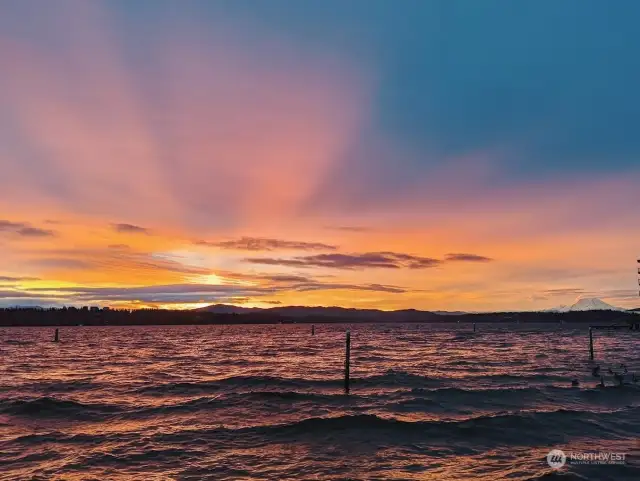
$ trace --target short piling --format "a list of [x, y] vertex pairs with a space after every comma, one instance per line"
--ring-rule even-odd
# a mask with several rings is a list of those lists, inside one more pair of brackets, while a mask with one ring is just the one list
[[312, 327], [311, 332], [312, 336], [315, 335], [315, 327], [313, 324]]
[[589, 329], [589, 344], [590, 360], [594, 360], [594, 355], [593, 338], [593, 334], [591, 326]]
[[55, 329], [54, 342], [59, 342], [59, 329], [57, 328]]
[[345, 356], [344, 383], [345, 394], [349, 394], [350, 390], [350, 353], [351, 347], [350, 336], [350, 332], [348, 329], [346, 333]]
[[476, 323], [473, 323], [473, 331], [475, 334], [476, 330]]

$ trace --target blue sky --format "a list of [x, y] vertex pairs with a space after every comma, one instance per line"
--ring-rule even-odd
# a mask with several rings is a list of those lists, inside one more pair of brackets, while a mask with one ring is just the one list
[[[640, 76], [640, 63], [636, 60], [640, 46], [637, 28], [640, 6], [637, 2], [565, 1], [514, 2], [508, 0], [420, 1], [379, 1], [262, 1], [195, 2], [193, 7], [204, 15], [203, 19], [228, 15], [243, 22], [276, 32], [290, 41], [339, 53], [371, 70], [377, 87], [373, 122], [403, 140], [448, 156], [500, 145], [516, 152], [511, 166], [516, 174], [549, 174], [575, 169], [594, 171], [624, 170], [635, 165], [640, 143], [633, 130], [640, 108], [640, 97], [635, 93]], [[168, 11], [175, 11], [175, 3], [167, 2]]]

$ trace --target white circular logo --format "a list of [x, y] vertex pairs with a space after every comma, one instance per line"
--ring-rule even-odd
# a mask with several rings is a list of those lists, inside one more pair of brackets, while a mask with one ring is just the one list
[[564, 466], [566, 462], [566, 456], [563, 450], [555, 449], [550, 451], [547, 455], [547, 462], [551, 468], [558, 469]]

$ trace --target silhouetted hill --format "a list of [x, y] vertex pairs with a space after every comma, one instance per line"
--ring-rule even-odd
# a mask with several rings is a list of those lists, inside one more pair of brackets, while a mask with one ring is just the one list
[[232, 312], [236, 314], [258, 313], [296, 319], [317, 318], [338, 318], [342, 319], [372, 321], [417, 322], [433, 319], [440, 315], [447, 315], [450, 313], [442, 313], [438, 314], [428, 311], [422, 311], [413, 309], [409, 309], [392, 311], [385, 311], [374, 309], [359, 309], [353, 308], [331, 307], [288, 306], [259, 309], [261, 308], [247, 308], [217, 304], [198, 309], [197, 312], [211, 312], [215, 313], [224, 312]]
[[223, 304], [214, 304], [203, 308], [195, 309], [195, 311], [219, 314], [243, 314], [251, 312], [258, 312], [264, 310], [260, 308], [249, 308], [238, 306]]

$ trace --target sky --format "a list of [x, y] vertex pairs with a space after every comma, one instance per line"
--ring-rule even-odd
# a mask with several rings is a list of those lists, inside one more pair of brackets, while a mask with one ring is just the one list
[[483, 311], [544, 309], [594, 296], [621, 307], [639, 307], [636, 258], [640, 257], [640, 93], [640, 37], [637, 32], [640, 4], [634, 0], [511, 1], [507, 0], [360, 0], [74, 1], [0, 0], [0, 306], [81, 306], [189, 308], [219, 303], [253, 306], [302, 305], [368, 308]]

